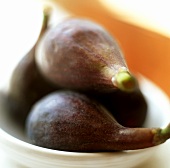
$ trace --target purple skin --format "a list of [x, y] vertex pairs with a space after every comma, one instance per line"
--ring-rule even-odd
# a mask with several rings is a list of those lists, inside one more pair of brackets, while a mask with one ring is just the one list
[[141, 89], [136, 89], [136, 90], [129, 92], [124, 92], [120, 90], [116, 90], [112, 92], [103, 94], [96, 94], [92, 93], [87, 96], [89, 96], [101, 103], [114, 117], [117, 121], [120, 124], [126, 127], [142, 127], [144, 123], [147, 114], [148, 106], [146, 100], [143, 94], [140, 90]]
[[136, 86], [135, 80], [129, 72], [123, 55], [116, 41], [104, 28], [97, 24], [93, 22], [83, 19], [72, 19], [74, 18], [65, 20], [59, 24], [55, 27], [49, 29], [44, 36], [40, 42], [37, 49], [36, 54], [36, 61], [39, 68], [44, 76], [51, 81], [56, 84], [64, 88], [85, 91], [94, 91], [107, 92], [114, 89], [118, 87], [118, 88], [126, 91], [133, 90]]
[[[45, 79], [38, 69], [35, 60], [35, 49], [38, 42], [38, 40], [35, 45], [19, 62], [15, 68], [11, 76], [11, 78], [9, 84], [9, 88], [7, 92], [3, 94], [3, 107], [6, 112], [14, 118], [17, 122], [23, 124], [21, 125], [25, 125], [25, 120], [33, 104], [45, 95], [58, 89], [58, 88], [55, 84], [55, 86]], [[44, 10], [44, 20], [41, 31], [39, 37], [40, 40], [41, 37], [47, 28], [48, 21], [49, 17], [49, 12], [48, 14], [45, 8]]]
[[17, 122], [19, 122], [23, 124], [25, 123], [25, 120], [33, 104], [41, 98], [46, 95], [58, 89], [57, 86], [53, 85], [44, 78], [39, 71], [35, 63], [34, 54], [32, 53], [27, 55], [18, 63], [18, 64], [12, 74], [9, 86], [9, 89], [6, 95], [4, 102], [6, 101], [6, 109], [10, 115], [11, 115], [17, 119]]
[[49, 95], [36, 103], [27, 119], [26, 132], [30, 142], [38, 146], [52, 149], [65, 151], [84, 152], [96, 152], [109, 151], [128, 150], [132, 150], [146, 148], [161, 144], [170, 138], [170, 124], [165, 129], [155, 128], [128, 128], [124, 127], [118, 123], [112, 116], [112, 115], [96, 102], [81, 94], [69, 91], [60, 91]]

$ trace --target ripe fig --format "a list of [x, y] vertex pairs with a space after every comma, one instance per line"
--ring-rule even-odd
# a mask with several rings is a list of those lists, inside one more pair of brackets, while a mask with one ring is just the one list
[[125, 92], [120, 90], [116, 90], [112, 92], [108, 93], [95, 95], [90, 95], [103, 105], [115, 118], [120, 124], [126, 127], [142, 127], [144, 123], [147, 114], [148, 106], [148, 105], [144, 96], [140, 89], [141, 88], [139, 88], [129, 92]]
[[77, 90], [80, 91], [94, 91], [107, 92], [116, 88], [118, 88], [124, 91], [129, 91], [133, 90], [136, 86], [136, 80], [129, 71], [125, 60], [121, 50], [116, 40], [101, 26], [94, 22], [88, 20], [82, 19], [70, 18], [63, 21], [54, 27], [47, 30], [40, 42], [37, 48], [36, 53], [36, 58], [37, 64], [42, 73], [46, 78], [50, 80], [54, 83], [64, 88]]
[[[5, 110], [22, 124], [24, 124], [26, 118], [28, 113], [29, 113], [31, 106], [38, 100], [42, 97], [51, 92], [57, 89], [57, 88], [58, 87], [53, 85], [44, 78], [39, 71], [35, 62], [35, 49], [37, 44], [35, 44], [35, 45], [19, 62], [12, 73], [9, 83], [9, 87], [6, 93], [3, 94], [4, 99], [3, 103]], [[44, 12], [44, 20], [39, 38], [41, 38], [42, 34], [43, 34], [47, 27], [48, 17], [48, 12], [45, 7]]]
[[157, 128], [130, 128], [124, 127], [117, 122], [110, 113], [106, 110], [99, 104], [93, 100], [89, 98], [83, 94], [78, 93], [69, 91], [61, 91], [59, 92], [55, 92], [45, 97], [36, 103], [30, 113], [27, 119], [26, 129], [26, 133], [31, 143], [35, 144], [35, 145], [47, 148], [66, 151], [87, 152], [115, 151], [120, 150], [130, 150], [146, 148], [160, 144], [164, 142], [170, 138], [170, 123], [165, 129]]
[[34, 54], [29, 54], [31, 55], [26, 55], [19, 63], [16, 67], [12, 74], [9, 86], [9, 88], [6, 94], [6, 106], [7, 111], [11, 113], [16, 119], [22, 123], [24, 123], [27, 115], [29, 112], [32, 105], [38, 100], [42, 97], [51, 92], [56, 90], [57, 88], [58, 87], [54, 86], [45, 79], [43, 77], [37, 68], [35, 62], [34, 58]]

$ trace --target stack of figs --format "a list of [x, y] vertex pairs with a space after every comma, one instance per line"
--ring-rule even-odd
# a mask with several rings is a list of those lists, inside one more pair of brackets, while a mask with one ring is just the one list
[[143, 124], [147, 113], [147, 103], [140, 89], [137, 79], [128, 69], [125, 59], [117, 42], [102, 26], [90, 20], [77, 18], [69, 18], [64, 20], [55, 26], [46, 28], [34, 48], [35, 52], [31, 55], [27, 55], [19, 62], [12, 75], [10, 82], [8, 93], [6, 96], [6, 109], [10, 114], [19, 123], [24, 124], [26, 135], [31, 143], [42, 147], [59, 150], [81, 152], [93, 152], [112, 151], [142, 149], [160, 144], [170, 138], [170, 125], [163, 129], [159, 128], [143, 128]]

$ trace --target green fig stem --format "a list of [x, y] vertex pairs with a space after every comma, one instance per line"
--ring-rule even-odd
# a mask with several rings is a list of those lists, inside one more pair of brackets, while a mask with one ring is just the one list
[[155, 136], [154, 134], [153, 144], [157, 145], [162, 143], [166, 141], [166, 140], [170, 138], [170, 123], [167, 125], [168, 126], [162, 129], [158, 129], [155, 131], [152, 132], [155, 134]]
[[52, 9], [50, 7], [46, 6], [44, 6], [43, 13], [43, 23], [42, 30], [46, 30], [48, 27], [49, 19], [50, 21], [51, 11]]
[[43, 8], [43, 20], [41, 29], [39, 37], [37, 41], [37, 44], [47, 29], [48, 27], [49, 22], [51, 15], [52, 10], [48, 5], [44, 5]]
[[130, 92], [136, 89], [137, 87], [137, 81], [134, 76], [133, 76], [127, 71], [119, 71], [112, 79], [113, 84], [118, 88], [123, 91]]

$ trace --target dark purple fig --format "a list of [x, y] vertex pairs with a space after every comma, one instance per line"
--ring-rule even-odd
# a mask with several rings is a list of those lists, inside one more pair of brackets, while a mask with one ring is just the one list
[[110, 113], [99, 104], [93, 100], [84, 95], [75, 92], [67, 91], [59, 91], [51, 94], [45, 97], [36, 103], [30, 113], [27, 119], [26, 133], [31, 143], [35, 144], [35, 145], [47, 148], [66, 151], [87, 152], [93, 152], [125, 150], [130, 150], [146, 148], [160, 144], [164, 142], [170, 138], [170, 124], [165, 129], [157, 128], [130, 128], [124, 127], [117, 122]]
[[143, 94], [139, 88], [130, 92], [125, 92], [120, 90], [116, 90], [112, 92], [108, 93], [95, 95], [92, 95], [90, 96], [94, 98], [103, 105], [115, 118], [120, 124], [126, 127], [142, 127], [146, 118], [148, 107], [146, 100]]
[[[7, 92], [8, 93], [4, 93], [4, 99], [3, 103], [6, 110], [8, 112], [21, 123], [24, 124], [26, 118], [33, 104], [38, 100], [47, 94], [57, 89], [57, 87], [52, 84], [45, 79], [41, 74], [37, 67], [36, 63], [35, 62], [35, 49], [38, 42], [37, 40], [37, 42], [33, 48], [21, 59], [17, 65], [12, 73], [9, 83], [9, 88]], [[41, 32], [39, 37], [40, 39], [42, 35], [46, 29], [47, 28], [48, 14], [46, 10], [44, 10], [44, 21]]]
[[31, 55], [26, 55], [19, 63], [16, 67], [12, 75], [10, 82], [9, 88], [6, 94], [6, 106], [7, 111], [11, 113], [16, 119], [22, 123], [24, 123], [28, 113], [29, 113], [30, 109], [34, 103], [47, 94], [57, 89], [57, 87], [55, 87], [45, 79], [42, 76], [36, 66], [34, 58], [34, 54], [29, 54]]
[[39, 68], [44, 76], [51, 81], [56, 84], [64, 88], [77, 90], [82, 91], [94, 91], [107, 92], [116, 88], [118, 88], [124, 91], [129, 91], [133, 90], [136, 86], [136, 82], [135, 78], [131, 75], [126, 64], [126, 62], [116, 40], [101, 26], [94, 22], [88, 20], [82, 19], [77, 19], [71, 18], [63, 21], [54, 27], [50, 28], [45, 34], [41, 40], [36, 51], [36, 60]]

